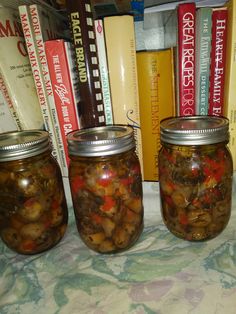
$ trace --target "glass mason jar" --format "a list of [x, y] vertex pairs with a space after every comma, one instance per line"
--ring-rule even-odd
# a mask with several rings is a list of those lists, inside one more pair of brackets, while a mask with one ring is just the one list
[[72, 132], [67, 136], [70, 160], [69, 176], [77, 228], [81, 238], [88, 247], [100, 253], [114, 253], [128, 248], [133, 245], [138, 238], [143, 228], [142, 180], [141, 177], [139, 160], [135, 152], [135, 142], [132, 128], [127, 126], [118, 126], [112, 126], [98, 127]]
[[67, 226], [68, 215], [66, 202], [60, 169], [56, 161], [51, 155], [51, 148], [47, 131], [33, 130], [28, 131], [12, 132], [0, 134], [0, 234], [3, 241], [10, 249], [22, 254], [35, 254], [46, 250], [52, 247], [61, 240], [64, 234]]
[[161, 209], [164, 222], [169, 230], [175, 235], [181, 238], [193, 241], [207, 240], [215, 237], [224, 230], [230, 218], [231, 210], [232, 183], [233, 169], [231, 155], [227, 147], [229, 137], [228, 126], [228, 121], [226, 118], [213, 116], [193, 116], [187, 117], [169, 118], [161, 122], [161, 137], [162, 147], [159, 153], [159, 169], [160, 173], [159, 180], [160, 187]]

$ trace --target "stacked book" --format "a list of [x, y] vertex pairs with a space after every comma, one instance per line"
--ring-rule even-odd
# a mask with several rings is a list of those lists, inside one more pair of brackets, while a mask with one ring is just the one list
[[232, 0], [227, 1], [219, 0], [214, 2], [210, 1], [183, 1], [159, 4], [155, 6], [155, 1], [152, 1], [152, 6], [144, 8], [144, 26], [150, 28], [153, 26], [150, 21], [157, 20], [159, 23], [158, 27], [162, 28], [163, 34], [162, 40], [158, 43], [160, 47], [174, 47], [175, 55], [175, 69], [174, 73], [176, 85], [175, 91], [176, 103], [176, 114], [181, 116], [190, 115], [211, 115], [224, 116], [229, 119], [230, 127], [230, 140], [229, 147], [232, 153], [235, 171], [236, 169], [236, 105], [235, 101], [236, 97], [236, 65], [235, 54], [236, 32], [236, 3]]
[[[0, 132], [33, 128], [44, 128], [49, 132], [55, 157], [61, 167], [63, 176], [67, 176], [69, 161], [66, 139], [67, 134], [75, 129], [114, 124], [128, 124], [134, 128], [137, 154], [139, 158], [144, 180], [158, 181], [158, 154], [160, 147], [160, 120], [177, 115], [223, 115], [229, 118], [231, 136], [230, 147], [235, 157], [236, 135], [236, 110], [234, 102], [236, 90], [236, 75], [234, 51], [236, 37], [235, 30], [236, 8], [233, 0], [225, 1], [219, 0], [212, 7], [212, 2], [202, 8], [201, 1], [188, 2], [184, 1], [154, 5], [156, 1], [151, 1], [152, 5], [144, 10], [144, 21], [137, 21], [133, 12], [108, 15], [99, 13], [96, 1], [83, 0], [79, 1], [67, 0], [65, 6], [66, 14], [60, 14], [42, 1], [20, 1], [16, 8], [0, 6], [0, 22], [2, 31], [0, 51]], [[145, 46], [146, 41], [139, 42], [142, 34], [146, 37], [147, 31], [151, 33], [152, 42]], [[8, 56], [9, 50], [12, 55]]]
[[54, 9], [43, 1], [11, 1], [7, 3], [3, 2], [0, 8], [1, 43], [0, 54], [1, 58], [0, 65], [0, 133], [14, 130], [37, 129], [46, 129], [50, 136], [53, 156], [57, 159], [63, 176], [67, 177], [69, 162], [66, 139], [68, 132], [81, 128], [78, 109], [79, 99], [78, 84], [74, 54], [70, 40], [67, 18]]

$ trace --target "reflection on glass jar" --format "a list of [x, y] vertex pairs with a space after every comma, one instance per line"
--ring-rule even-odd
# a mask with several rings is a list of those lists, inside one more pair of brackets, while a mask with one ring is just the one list
[[228, 123], [227, 119], [216, 117], [183, 117], [164, 120], [161, 125], [161, 130], [162, 148], [159, 154], [160, 187], [161, 199], [161, 207], [163, 219], [167, 227], [172, 233], [181, 238], [194, 241], [210, 239], [215, 237], [224, 230], [230, 218], [231, 210], [232, 178], [233, 171], [232, 166], [232, 159], [229, 151], [226, 145], [228, 141]]
[[139, 162], [135, 152], [135, 144], [131, 127], [115, 126], [111, 127], [103, 127], [73, 132], [68, 136], [69, 150], [71, 161], [69, 169], [69, 174], [71, 190], [77, 226], [79, 233], [82, 239], [89, 248], [101, 253], [111, 253], [120, 251], [129, 248], [138, 239], [143, 227], [142, 183]]
[[41, 252], [51, 248], [60, 241], [64, 234], [67, 226], [68, 214], [61, 174], [58, 164], [52, 156], [47, 131], [33, 131], [11, 132], [0, 135], [0, 230], [1, 238], [7, 246], [18, 253], [27, 254], [33, 254]]

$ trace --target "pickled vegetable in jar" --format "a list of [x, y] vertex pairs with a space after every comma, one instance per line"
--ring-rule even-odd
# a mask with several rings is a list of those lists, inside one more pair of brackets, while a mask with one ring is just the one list
[[68, 217], [67, 207], [62, 180], [60, 169], [56, 161], [51, 154], [51, 147], [47, 131], [33, 130], [28, 131], [12, 132], [0, 134], [0, 234], [3, 241], [9, 248], [18, 253], [25, 254], [33, 254], [42, 252], [55, 246], [62, 238], [66, 230]]
[[69, 177], [75, 216], [78, 230], [81, 238], [88, 247], [100, 253], [112, 253], [124, 250], [132, 246], [140, 236], [143, 228], [143, 222], [142, 183], [139, 160], [135, 152], [135, 142], [132, 128], [127, 126], [120, 126], [115, 126], [97, 127], [73, 132], [69, 134], [67, 138], [68, 142], [69, 154], [71, 160], [69, 168]]
[[187, 117], [169, 118], [161, 122], [161, 137], [162, 147], [159, 153], [159, 176], [161, 207], [162, 215], [165, 224], [170, 231], [175, 235], [181, 238], [192, 241], [198, 241], [210, 239], [215, 237], [223, 231], [227, 225], [230, 218], [231, 210], [232, 186], [233, 168], [231, 155], [227, 147], [228, 139], [229, 141], [228, 121], [226, 118], [213, 116], [193, 116]]

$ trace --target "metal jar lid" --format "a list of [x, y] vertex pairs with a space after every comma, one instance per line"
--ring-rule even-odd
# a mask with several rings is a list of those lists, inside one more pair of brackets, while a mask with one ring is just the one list
[[48, 132], [39, 130], [28, 130], [24, 131], [18, 131], [8, 132], [0, 134], [0, 162], [10, 161], [25, 158], [31, 157], [37, 155], [46, 151], [50, 148], [50, 142]]
[[112, 126], [97, 127], [85, 129], [80, 130], [71, 132], [67, 136], [68, 147], [69, 155], [74, 156], [88, 157], [105, 156], [112, 155], [124, 152], [129, 150], [135, 147], [135, 141], [132, 127], [128, 126], [120, 125], [110, 125]]
[[202, 145], [213, 144], [223, 142], [229, 140], [229, 123], [227, 118], [215, 116], [189, 116], [185, 117], [168, 118], [161, 121], [160, 128], [161, 140], [163, 143], [167, 143], [177, 145]]

